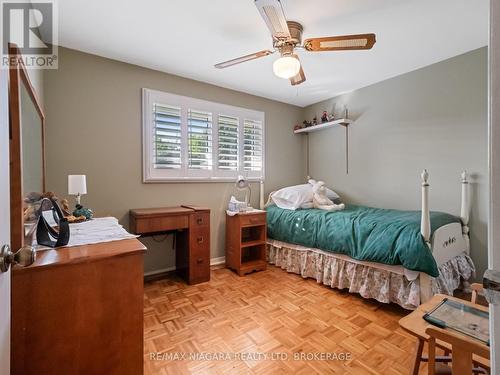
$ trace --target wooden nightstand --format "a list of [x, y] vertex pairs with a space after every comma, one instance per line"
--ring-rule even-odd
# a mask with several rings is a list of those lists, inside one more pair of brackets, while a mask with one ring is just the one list
[[267, 265], [266, 258], [266, 237], [267, 233], [266, 218], [266, 211], [254, 211], [247, 213], [240, 213], [234, 216], [230, 216], [226, 214], [226, 266], [237, 272], [239, 276], [255, 271], [265, 270]]

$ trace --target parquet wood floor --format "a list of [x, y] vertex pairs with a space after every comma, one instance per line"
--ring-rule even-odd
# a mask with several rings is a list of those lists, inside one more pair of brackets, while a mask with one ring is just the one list
[[[191, 286], [174, 277], [145, 284], [144, 311], [144, 327], [145, 331], [144, 360], [145, 374], [329, 374], [408, 374], [416, 340], [399, 329], [398, 320], [409, 312], [395, 305], [386, 305], [338, 290], [319, 285], [313, 280], [306, 280], [270, 265], [268, 270], [240, 277], [231, 271], [223, 268], [212, 271], [210, 282]], [[316, 353], [330, 353], [330, 360], [310, 360]], [[234, 353], [244, 353], [237, 357], [229, 357]], [[347, 360], [339, 360], [342, 355], [348, 355]], [[421, 373], [426, 373], [426, 367], [422, 366]], [[206, 360], [211, 354], [213, 361]], [[266, 352], [269, 358], [262, 358]]]

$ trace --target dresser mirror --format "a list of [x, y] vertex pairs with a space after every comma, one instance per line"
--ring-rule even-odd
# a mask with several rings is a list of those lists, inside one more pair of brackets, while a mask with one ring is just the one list
[[10, 61], [15, 61], [14, 66], [10, 66], [9, 77], [9, 101], [10, 123], [10, 183], [11, 205], [11, 245], [14, 251], [22, 247], [24, 243], [26, 230], [30, 228], [24, 220], [24, 211], [26, 207], [25, 198], [31, 192], [43, 193], [45, 189], [44, 123], [45, 117], [37, 95], [32, 85], [27, 71], [22, 61], [18, 48], [11, 43], [9, 47]]

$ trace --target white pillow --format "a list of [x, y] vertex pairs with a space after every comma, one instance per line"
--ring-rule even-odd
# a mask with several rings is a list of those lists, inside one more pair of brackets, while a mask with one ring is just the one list
[[341, 198], [340, 197], [335, 191], [334, 191], [328, 188], [326, 188], [326, 192], [327, 196], [330, 200], [334, 201]]
[[[299, 208], [312, 208], [312, 201], [313, 199], [312, 184], [306, 184], [291, 186], [283, 188], [271, 194], [270, 199], [279, 207], [283, 209], [295, 210]], [[340, 198], [338, 194], [327, 188], [326, 191], [327, 197], [333, 201]]]
[[299, 208], [304, 204], [311, 202], [313, 197], [312, 188], [310, 184], [302, 184], [283, 188], [271, 194], [271, 200], [279, 207], [283, 209], [295, 210]]

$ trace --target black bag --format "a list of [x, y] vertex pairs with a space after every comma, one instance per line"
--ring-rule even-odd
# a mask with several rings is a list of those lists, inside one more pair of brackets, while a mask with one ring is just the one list
[[[37, 244], [53, 248], [55, 247], [64, 246], [68, 244], [70, 236], [69, 224], [67, 220], [63, 215], [63, 214], [56, 200], [45, 198], [41, 200], [38, 218], [36, 232]], [[51, 227], [43, 216], [44, 208], [48, 208], [46, 203], [50, 203], [52, 207], [52, 213], [56, 222], [58, 225], [58, 231]], [[56, 241], [52, 240], [53, 237]]]

